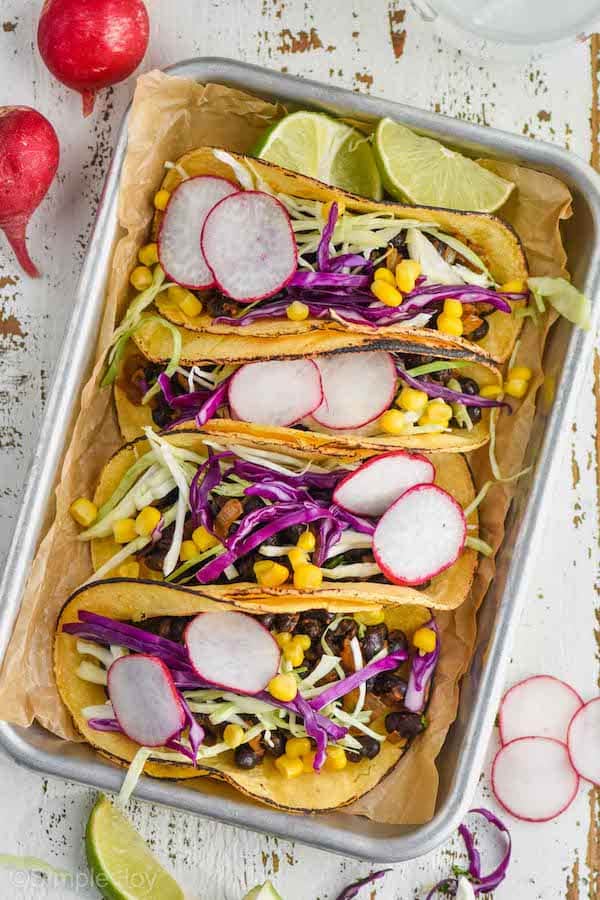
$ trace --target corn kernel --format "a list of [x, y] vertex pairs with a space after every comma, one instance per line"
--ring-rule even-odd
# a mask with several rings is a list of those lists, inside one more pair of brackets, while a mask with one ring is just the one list
[[416, 281], [421, 273], [421, 266], [416, 260], [405, 259], [398, 263], [395, 270], [395, 278], [398, 289], [405, 293], [409, 293], [414, 289]]
[[347, 757], [344, 748], [336, 746], [330, 746], [327, 751], [327, 757], [324, 768], [330, 771], [337, 771], [345, 768], [347, 764]]
[[452, 407], [440, 398], [429, 401], [423, 414], [419, 420], [419, 424], [433, 424], [446, 425], [452, 417], [453, 413]]
[[166, 190], [162, 189], [155, 194], [154, 199], [154, 207], [158, 210], [164, 210], [169, 202], [170, 196], [170, 192]]
[[290, 758], [286, 754], [275, 759], [275, 766], [281, 775], [285, 776], [287, 778], [293, 778], [297, 777], [303, 773], [303, 764], [300, 758]]
[[113, 524], [113, 533], [115, 541], [120, 544], [126, 544], [138, 537], [135, 527], [135, 520], [131, 518], [118, 519]]
[[415, 631], [412, 641], [414, 646], [418, 649], [426, 653], [430, 653], [434, 651], [436, 647], [437, 639], [436, 634], [434, 630], [426, 627], [421, 627]]
[[138, 260], [145, 266], [150, 267], [159, 262], [158, 251], [158, 247], [156, 241], [145, 245], [141, 247], [138, 253]]
[[203, 552], [217, 545], [219, 541], [217, 537], [209, 532], [204, 526], [199, 526], [192, 532], [192, 540], [199, 552]]
[[70, 505], [69, 510], [71, 517], [80, 525], [84, 527], [88, 527], [96, 520], [98, 513], [98, 509], [95, 503], [86, 498], [82, 497], [77, 499]]
[[395, 287], [396, 285], [396, 281], [393, 274], [391, 270], [384, 266], [381, 266], [375, 270], [374, 277], [375, 281], [383, 281]]
[[320, 568], [310, 563], [306, 563], [299, 566], [294, 572], [293, 581], [295, 587], [299, 589], [312, 590], [318, 589], [321, 585], [323, 580], [323, 574]]
[[190, 318], [194, 318], [200, 315], [203, 310], [203, 304], [199, 299], [190, 292], [188, 294], [184, 299], [179, 302], [179, 307], [186, 317]]
[[265, 587], [279, 587], [287, 581], [289, 574], [288, 568], [279, 563], [265, 560], [256, 562], [253, 567], [254, 573], [258, 584]]
[[152, 284], [153, 278], [151, 270], [145, 266], [137, 266], [130, 275], [130, 282], [137, 291], [144, 291]]
[[192, 540], [187, 540], [182, 542], [180, 550], [180, 561], [188, 561], [193, 559], [199, 555], [198, 550], [195, 544]]
[[507, 282], [502, 285], [499, 290], [504, 293], [524, 293], [526, 290], [526, 284], [521, 280], [515, 279]]
[[516, 366], [509, 370], [508, 375], [508, 380], [515, 379], [526, 381], [531, 380], [532, 376], [532, 371], [529, 367], [523, 366]]
[[501, 385], [492, 384], [481, 387], [479, 392], [480, 396], [490, 399], [495, 399], [503, 393], [503, 389]]
[[292, 641], [300, 646], [304, 652], [311, 647], [311, 639], [309, 635], [303, 634], [297, 634], [293, 637]]
[[312, 747], [309, 738], [291, 737], [286, 741], [285, 750], [286, 755], [291, 758], [299, 758], [311, 753]]
[[395, 287], [382, 280], [376, 280], [371, 283], [371, 291], [376, 298], [386, 305], [392, 307], [398, 307], [403, 302], [403, 296]]
[[428, 400], [428, 396], [426, 392], [408, 387], [403, 387], [395, 401], [398, 406], [405, 411], [421, 413], [427, 404]]
[[375, 609], [377, 610], [372, 610], [354, 613], [355, 620], [360, 624], [367, 626], [380, 624], [384, 622], [385, 616], [383, 609]]
[[300, 535], [297, 542], [297, 547], [301, 550], [305, 552], [310, 553], [315, 550], [316, 542], [315, 535], [311, 531], [307, 530]]
[[304, 660], [304, 652], [301, 646], [292, 639], [292, 642], [284, 648], [283, 653], [284, 659], [291, 664], [294, 669], [301, 666]]
[[292, 321], [298, 322], [306, 320], [309, 315], [309, 307], [300, 301], [294, 301], [286, 307], [286, 312], [287, 318]]
[[277, 675], [268, 683], [268, 691], [274, 698], [284, 702], [290, 702], [296, 697], [298, 689], [296, 680], [291, 673]]
[[437, 327], [440, 332], [454, 336], [462, 336], [463, 332], [463, 324], [461, 319], [452, 317], [443, 312], [437, 319]]
[[461, 318], [463, 314], [463, 306], [461, 302], [454, 299], [449, 298], [444, 301], [443, 314], [452, 318]]
[[233, 749], [241, 745], [244, 739], [245, 734], [244, 730], [240, 725], [230, 723], [226, 725], [223, 734], [223, 739], [227, 746]]
[[117, 572], [120, 577], [129, 578], [138, 578], [140, 571], [140, 565], [137, 561], [133, 560], [132, 561], [123, 563], [118, 569]]
[[405, 433], [408, 424], [404, 413], [399, 410], [390, 409], [383, 413], [379, 421], [380, 426], [383, 432], [392, 435], [400, 435]]
[[316, 752], [312, 751], [302, 757], [303, 772], [306, 774], [315, 774], [314, 763], [316, 755]]
[[504, 392], [513, 397], [518, 399], [522, 399], [528, 391], [528, 382], [522, 379], [510, 378], [504, 383]]
[[275, 633], [274, 636], [275, 640], [280, 648], [283, 649], [292, 642], [292, 634], [289, 632], [281, 632], [279, 633]]
[[135, 520], [135, 525], [136, 533], [141, 536], [150, 536], [161, 520], [161, 513], [156, 507], [148, 506], [139, 512]]
[[289, 551], [287, 555], [293, 570], [295, 571], [298, 567], [307, 564], [308, 560], [306, 552], [297, 547], [294, 547]]

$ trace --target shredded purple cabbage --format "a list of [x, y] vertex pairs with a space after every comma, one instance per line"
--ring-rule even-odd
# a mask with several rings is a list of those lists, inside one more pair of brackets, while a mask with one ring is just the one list
[[245, 496], [255, 496], [272, 501], [289, 502], [300, 502], [307, 497], [306, 489], [293, 487], [284, 482], [278, 480], [266, 481], [251, 485], [244, 490]]
[[200, 428], [205, 425], [207, 421], [214, 417], [220, 406], [225, 403], [228, 394], [229, 386], [232, 376], [230, 375], [221, 382], [209, 395], [207, 399], [197, 413], [195, 419], [196, 425]]
[[330, 549], [339, 541], [343, 532], [343, 527], [339, 520], [332, 516], [319, 522], [317, 533], [316, 550], [314, 556], [314, 564], [321, 567], [328, 557]]
[[425, 900], [432, 900], [440, 890], [445, 896], [455, 896], [458, 884], [458, 879], [453, 877], [443, 879], [435, 884], [428, 894]]
[[213, 519], [209, 503], [209, 495], [212, 490], [221, 483], [223, 477], [220, 466], [220, 460], [232, 457], [232, 453], [228, 451], [216, 454], [209, 447], [207, 460], [198, 469], [194, 475], [190, 484], [189, 497], [189, 503], [194, 527], [202, 525], [212, 533]]
[[187, 411], [190, 410], [195, 414], [203, 405], [211, 392], [207, 390], [177, 394], [173, 391], [172, 383], [168, 376], [163, 372], [158, 377], [158, 382], [165, 400], [170, 407], [177, 410]]
[[366, 288], [370, 285], [371, 279], [370, 274], [353, 274], [334, 271], [320, 271], [316, 272], [306, 271], [298, 271], [293, 277], [289, 284], [291, 288], [297, 288], [318, 289], [323, 287], [328, 288], [350, 288], [357, 289]]
[[335, 683], [309, 702], [313, 709], [317, 711], [344, 696], [369, 679], [383, 672], [395, 669], [408, 658], [406, 651], [399, 650], [375, 662], [370, 663], [361, 669]]
[[330, 257], [330, 246], [338, 216], [338, 204], [334, 202], [330, 205], [327, 221], [322, 231], [317, 250], [317, 263], [318, 267], [322, 272], [327, 269]]
[[406, 707], [409, 711], [418, 713], [423, 711], [426, 701], [426, 693], [434, 673], [440, 653], [439, 629], [433, 617], [422, 627], [433, 630], [436, 635], [436, 645], [434, 650], [421, 656], [418, 652], [412, 657], [408, 685], [404, 701]]
[[204, 729], [197, 720], [193, 714], [186, 699], [180, 693], [179, 698], [184, 711], [186, 723], [186, 727], [188, 727], [188, 733], [193, 759], [194, 767], [196, 764], [197, 754], [200, 746], [203, 742], [205, 737], [205, 733]]
[[335, 256], [330, 259], [327, 265], [326, 270], [330, 272], [335, 272], [345, 268], [361, 268], [369, 273], [373, 271], [373, 263], [360, 254], [347, 253]]
[[392, 871], [391, 869], [384, 869], [373, 873], [347, 886], [338, 896], [335, 900], [351, 900], [357, 896], [361, 888], [370, 884], [384, 877], [387, 872]]
[[304, 472], [296, 474], [278, 472], [254, 462], [236, 458], [234, 461], [232, 471], [239, 477], [252, 482], [277, 480], [293, 487], [301, 487], [321, 489], [325, 490], [329, 489], [333, 490], [339, 481], [349, 473], [349, 469], [341, 468], [325, 473]]
[[294, 702], [298, 711], [303, 718], [306, 731], [309, 737], [313, 738], [316, 743], [316, 750], [313, 767], [316, 772], [320, 771], [326, 760], [326, 752], [328, 741], [328, 736], [326, 731], [319, 723], [315, 714], [315, 711], [309, 702], [308, 702], [298, 694], [295, 699]]
[[106, 718], [92, 717], [87, 722], [88, 726], [94, 730], [105, 732], [123, 733], [119, 724], [115, 718]]
[[[402, 366], [396, 364], [397, 371], [400, 378], [411, 387], [427, 393], [428, 397], [440, 398], [451, 403], [458, 403], [468, 407], [479, 407], [483, 408], [504, 407], [512, 412], [511, 406], [506, 402], [483, 397], [479, 395], [473, 395], [453, 390], [437, 382], [422, 378], [418, 379], [408, 374]], [[448, 364], [450, 369], [452, 365], [450, 360]]]

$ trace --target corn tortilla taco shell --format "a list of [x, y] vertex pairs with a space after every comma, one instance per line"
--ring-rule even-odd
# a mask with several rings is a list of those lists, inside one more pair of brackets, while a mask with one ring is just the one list
[[[140, 747], [123, 734], [97, 731], [90, 728], [82, 712], [85, 707], [104, 703], [107, 695], [103, 686], [80, 679], [76, 673], [81, 657], [77, 649], [77, 637], [62, 632], [62, 625], [78, 621], [79, 610], [85, 610], [117, 620], [133, 622], [160, 616], [187, 616], [218, 609], [242, 610], [249, 613], [275, 613], [301, 609], [276, 598], [266, 598], [261, 602], [228, 603], [216, 602], [200, 592], [152, 582], [119, 579], [100, 582], [83, 587], [69, 598], [58, 619], [54, 650], [55, 674], [59, 693], [85, 740], [103, 755], [120, 765], [128, 765]], [[260, 802], [292, 812], [303, 813], [322, 812], [344, 806], [371, 790], [398, 762], [408, 748], [385, 740], [379, 754], [372, 760], [364, 759], [336, 772], [321, 771], [319, 775], [308, 774], [292, 779], [283, 777], [273, 768], [269, 758], [252, 770], [241, 770], [233, 763], [233, 754], [229, 752], [214, 760], [206, 760], [200, 770], [174, 762], [149, 760], [144, 767], [145, 773], [158, 778], [181, 779], [197, 779], [204, 774], [224, 780], [246, 795]], [[357, 604], [332, 597], [317, 606], [336, 613], [350, 613], [384, 606], [387, 627], [403, 629], [408, 638], [430, 618], [429, 610], [421, 606], [398, 606], [390, 602]]]
[[[478, 254], [498, 284], [526, 280], [528, 273], [526, 259], [520, 241], [510, 225], [493, 215], [473, 212], [454, 211], [436, 207], [408, 206], [392, 202], [376, 202], [350, 194], [313, 179], [263, 161], [233, 153], [228, 153], [240, 165], [247, 167], [273, 191], [295, 197], [325, 202], [338, 201], [348, 211], [357, 213], [380, 212], [393, 213], [396, 218], [433, 222], [444, 232], [456, 237]], [[293, 322], [287, 319], [262, 320], [242, 327], [248, 340], [286, 335], [312, 334], [316, 331], [365, 333], [364, 327], [327, 320], [309, 318], [302, 322]], [[489, 332], [477, 345], [499, 362], [509, 357], [522, 326], [523, 319], [497, 311], [488, 316]], [[217, 157], [212, 147], [201, 147], [182, 156], [176, 163], [190, 176], [212, 175], [238, 182], [234, 168]], [[192, 318], [185, 316], [179, 307], [162, 294], [155, 303], [161, 314], [173, 322], [190, 330], [222, 335], [239, 333], [241, 327], [214, 323], [212, 317], [204, 313]], [[170, 168], [161, 187], [171, 193], [182, 180], [177, 168]], [[399, 324], [378, 329], [369, 329], [380, 335], [404, 334], [413, 330]], [[163, 213], [156, 211], [153, 229], [154, 237], [158, 234]], [[517, 301], [512, 308], [524, 305], [524, 301]]]
[[[305, 597], [310, 604], [336, 598], [344, 602], [367, 601], [425, 605], [437, 609], [453, 609], [461, 605], [469, 591], [477, 564], [477, 552], [465, 547], [457, 561], [443, 573], [434, 577], [426, 588], [418, 589], [389, 583], [324, 581], [322, 587], [315, 591], [300, 592], [292, 587], [266, 588], [252, 582], [216, 585], [202, 585], [201, 594], [217, 599], [247, 599], [257, 603], [267, 598], [287, 597], [292, 598]], [[436, 471], [435, 483], [450, 493], [463, 508], [472, 502], [475, 492], [467, 463], [461, 454], [429, 454]], [[109, 499], [128, 470], [139, 457], [149, 450], [147, 438], [138, 438], [116, 452], [103, 469], [93, 500], [99, 508]], [[243, 445], [286, 454], [302, 459], [332, 463], [331, 459], [313, 452], [307, 453], [282, 441], [251, 441], [246, 434], [219, 435], [219, 443], [227, 448]], [[91, 540], [91, 555], [94, 572], [105, 565], [120, 548], [110, 537]], [[204, 449], [202, 433], [181, 430], [164, 435], [173, 445], [202, 453]], [[162, 575], [146, 567], [142, 560], [140, 567], [140, 577], [162, 581]], [[354, 462], [363, 457], [359, 454], [348, 454], [336, 459], [336, 463]], [[477, 510], [468, 517], [469, 524], [477, 524]], [[116, 572], [108, 572], [106, 577], [117, 576]]]

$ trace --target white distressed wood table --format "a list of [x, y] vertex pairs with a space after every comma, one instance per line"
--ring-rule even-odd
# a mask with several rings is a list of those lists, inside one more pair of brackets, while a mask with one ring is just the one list
[[[598, 163], [598, 37], [537, 62], [483, 63], [448, 45], [401, 0], [146, 0], [152, 21], [151, 42], [143, 68], [161, 66], [190, 56], [219, 55], [256, 63], [558, 143]], [[0, 554], [8, 545], [53, 370], [70, 313], [73, 294], [119, 120], [131, 94], [131, 81], [101, 94], [92, 117], [82, 119], [79, 98], [51, 79], [34, 48], [39, 1], [0, 0], [0, 104], [30, 104], [51, 119], [62, 143], [59, 176], [30, 227], [30, 249], [45, 276], [35, 281], [22, 277], [0, 238]], [[599, 498], [596, 417], [600, 409], [600, 357], [596, 355], [594, 371], [589, 371], [565, 450], [562, 481], [557, 484], [541, 550], [510, 666], [509, 681], [530, 673], [547, 672], [567, 678], [584, 696], [592, 696], [598, 687], [598, 626]], [[271, 876], [286, 900], [333, 899], [344, 884], [368, 872], [371, 866], [141, 803], [134, 805], [135, 821], [158, 855], [170, 864], [191, 897], [207, 900], [239, 900], [250, 886]], [[94, 793], [74, 785], [44, 779], [0, 758], [0, 853], [31, 854], [80, 874], [73, 887], [0, 869], [0, 897], [96, 897], [86, 884], [82, 834]], [[510, 821], [515, 850], [509, 877], [496, 896], [518, 900], [600, 898], [600, 795], [587, 785], [564, 816], [544, 826]], [[382, 900], [424, 897], [432, 883], [447, 873], [461, 850], [460, 840], [455, 840], [423, 859], [395, 867], [371, 894]], [[492, 806], [486, 772], [482, 775], [476, 803]]]

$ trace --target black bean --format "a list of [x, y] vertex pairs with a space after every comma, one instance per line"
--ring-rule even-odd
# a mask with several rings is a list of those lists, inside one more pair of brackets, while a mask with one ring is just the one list
[[387, 648], [389, 653], [397, 653], [401, 651], [408, 651], [408, 641], [404, 632], [398, 629], [394, 629], [388, 632], [388, 644]]
[[377, 696], [381, 696], [389, 693], [396, 702], [401, 702], [406, 692], [407, 686], [406, 682], [399, 676], [391, 672], [383, 672], [375, 677], [372, 692]]
[[420, 715], [415, 713], [403, 712], [392, 712], [387, 715], [385, 719], [385, 727], [388, 733], [395, 732], [401, 737], [410, 738], [414, 737], [424, 730], [424, 726]]
[[473, 407], [467, 407], [467, 413], [473, 424], [477, 424], [481, 419], [482, 415], [482, 411], [480, 407], [475, 406]]
[[264, 614], [258, 618], [266, 629], [271, 630], [273, 625], [274, 618], [275, 618], [274, 614]]
[[388, 635], [388, 631], [385, 622], [377, 625], [367, 626], [364, 636], [360, 640], [362, 650], [364, 658], [367, 662], [383, 649]]
[[478, 395], [480, 391], [479, 385], [474, 379], [466, 377], [461, 377], [457, 379], [459, 381], [461, 392], [470, 395]]
[[346, 618], [339, 622], [339, 623], [334, 631], [330, 631], [329, 635], [333, 638], [336, 643], [341, 642], [346, 638], [350, 640], [358, 634], [358, 624], [354, 619]]
[[321, 635], [326, 627], [324, 623], [316, 618], [311, 617], [307, 615], [301, 615], [296, 628], [297, 633], [301, 634], [305, 634], [310, 637], [313, 641], [318, 639]]
[[273, 627], [276, 632], [293, 632], [297, 625], [300, 617], [299, 613], [294, 614], [279, 614], [274, 616]]
[[235, 764], [240, 768], [245, 769], [252, 769], [259, 763], [259, 755], [247, 744], [243, 744], [236, 748], [234, 755]]
[[486, 336], [489, 331], [489, 322], [484, 318], [483, 318], [480, 325], [477, 326], [474, 330], [469, 333], [464, 335], [468, 340], [476, 342], [482, 340]]
[[265, 735], [262, 736], [260, 743], [266, 752], [268, 754], [274, 757], [279, 757], [285, 753], [285, 749], [286, 739], [284, 734], [280, 731], [271, 731], [270, 743], [266, 741]]

